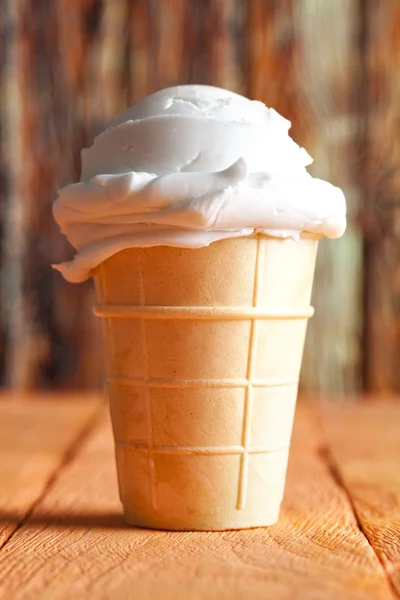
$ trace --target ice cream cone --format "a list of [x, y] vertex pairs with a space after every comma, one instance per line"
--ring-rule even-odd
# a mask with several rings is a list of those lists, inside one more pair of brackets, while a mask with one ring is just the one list
[[310, 299], [318, 239], [304, 234], [299, 242], [258, 236], [222, 240], [197, 250], [168, 247], [134, 248], [121, 251], [104, 262], [94, 272], [97, 300], [96, 314], [101, 317], [106, 358], [107, 381], [115, 439], [119, 485], [126, 521], [134, 525], [175, 530], [213, 530], [246, 528], [273, 524], [277, 520], [284, 489], [287, 462], [307, 320], [313, 314]]

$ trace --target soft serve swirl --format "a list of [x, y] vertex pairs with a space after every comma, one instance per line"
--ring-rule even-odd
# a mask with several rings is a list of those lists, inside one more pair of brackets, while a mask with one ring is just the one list
[[54, 266], [68, 281], [79, 282], [89, 278], [92, 268], [124, 248], [162, 245], [195, 248], [206, 246], [217, 240], [260, 233], [272, 236], [298, 238], [303, 231], [334, 238], [343, 235], [346, 225], [346, 206], [342, 190], [312, 176], [305, 169], [313, 160], [287, 135], [291, 123], [263, 104], [219, 88], [196, 85], [187, 85], [162, 90], [146, 98], [115, 119], [108, 128], [96, 138], [92, 147], [82, 151], [82, 181], [62, 188], [53, 206], [53, 214], [62, 231], [77, 251], [73, 261]]

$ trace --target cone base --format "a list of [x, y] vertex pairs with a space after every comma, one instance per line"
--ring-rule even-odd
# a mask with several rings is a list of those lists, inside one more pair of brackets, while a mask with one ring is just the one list
[[175, 531], [219, 531], [249, 529], [271, 526], [277, 522], [279, 517], [280, 505], [276, 508], [266, 510], [263, 516], [258, 515], [257, 520], [248, 518], [241, 516], [224, 514], [218, 519], [210, 519], [204, 518], [200, 522], [198, 518], [193, 519], [187, 518], [183, 521], [172, 522], [170, 516], [161, 515], [150, 518], [146, 518], [142, 515], [131, 513], [125, 508], [124, 513], [124, 520], [128, 525], [141, 528], [162, 530]]

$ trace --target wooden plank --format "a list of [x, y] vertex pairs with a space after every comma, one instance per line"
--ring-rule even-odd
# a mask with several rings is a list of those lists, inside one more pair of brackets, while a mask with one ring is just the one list
[[346, 496], [331, 474], [320, 453], [320, 440], [308, 406], [300, 406], [297, 417], [283, 512], [279, 523], [272, 528], [220, 533], [164, 532], [128, 528], [122, 522], [115, 478], [111, 434], [107, 416], [71, 463], [62, 472], [52, 488], [0, 554], [0, 594], [15, 598], [47, 598], [63, 600], [69, 598], [130, 598], [152, 600], [161, 597], [165, 600], [238, 600], [242, 598], [289, 600], [293, 598], [335, 600], [389, 599], [393, 597], [376, 555], [359, 529]]
[[400, 392], [400, 374], [398, 366], [400, 353], [400, 196], [400, 105], [399, 101], [400, 87], [400, 3], [396, 0], [381, 2], [377, 0], [364, 0], [365, 15], [363, 47], [365, 79], [365, 90], [363, 106], [366, 124], [364, 140], [364, 159], [362, 174], [364, 185], [365, 211], [362, 215], [366, 238], [365, 243], [366, 276], [365, 289], [366, 316], [365, 323], [365, 344], [366, 348], [364, 370], [368, 390], [378, 392]]
[[[5, 6], [5, 0], [0, 0], [0, 12], [3, 16], [0, 20], [0, 50], [2, 59], [0, 61], [0, 216], [0, 247], [2, 247], [2, 243], [4, 232], [4, 218], [8, 180], [8, 173], [6, 161], [6, 156], [7, 150], [4, 138], [4, 120], [6, 113], [6, 109], [5, 94], [7, 73], [8, 69], [6, 68], [9, 58], [7, 41], [9, 33], [4, 16]], [[6, 347], [5, 326], [2, 317], [5, 311], [3, 306], [4, 296], [0, 293], [0, 385], [4, 385], [5, 367], [5, 351]], [[0, 273], [2, 272], [3, 266], [3, 257], [0, 251]]]
[[152, 81], [152, 77], [154, 72], [154, 55], [150, 49], [154, 46], [155, 32], [154, 19], [151, 18], [153, 5], [146, 0], [138, 0], [130, 3], [130, 10], [129, 21], [130, 25], [129, 48], [130, 57], [129, 64], [129, 80], [130, 104], [139, 100], [154, 90]]
[[[40, 26], [55, 32], [57, 52], [47, 52], [46, 57], [50, 79], [46, 86], [53, 91], [49, 117], [51, 127], [48, 136], [41, 140], [47, 152], [47, 161], [51, 156], [52, 184], [47, 197], [47, 218], [51, 226], [51, 243], [46, 268], [50, 262], [59, 262], [70, 259], [73, 253], [70, 246], [60, 233], [50, 214], [50, 209], [58, 189], [80, 178], [80, 150], [93, 142], [93, 136], [105, 126], [103, 99], [104, 95], [99, 89], [100, 58], [99, 43], [101, 28], [101, 10], [97, 0], [60, 0], [60, 2], [48, 2]], [[57, 272], [52, 272], [51, 307], [48, 318], [52, 334], [50, 342], [52, 361], [52, 383], [57, 388], [98, 388], [101, 384], [102, 357], [99, 351], [100, 339], [98, 324], [92, 313], [92, 283], [87, 282], [78, 286], [68, 284]], [[49, 375], [45, 370], [41, 385], [48, 385]], [[38, 51], [38, 61], [43, 59]], [[48, 21], [51, 14], [53, 21]]]
[[320, 243], [313, 297], [317, 315], [310, 321], [302, 374], [303, 390], [322, 390], [326, 392], [352, 392], [360, 387], [360, 362], [362, 243], [355, 226], [359, 203], [357, 136], [359, 125], [358, 109], [354, 89], [358, 86], [359, 58], [355, 44], [360, 19], [358, 3], [351, 0], [324, 1], [288, 0], [277, 2], [266, 0], [249, 0], [248, 19], [249, 95], [264, 102], [292, 121], [291, 135], [298, 143], [306, 148], [316, 160], [310, 170], [313, 175], [327, 180], [343, 188], [347, 197], [349, 213], [349, 228], [344, 238], [339, 241], [324, 241]]
[[7, 345], [5, 353], [6, 384], [22, 389], [45, 386], [92, 387], [99, 384], [99, 355], [96, 351], [96, 331], [91, 314], [91, 285], [70, 286], [50, 269], [50, 264], [69, 257], [72, 251], [58, 231], [51, 214], [51, 204], [56, 196], [56, 189], [79, 176], [78, 152], [85, 145], [81, 103], [85, 47], [83, 31], [89, 0], [65, 2], [23, 0], [17, 3], [7, 0], [2, 15], [8, 34], [5, 40], [7, 60], [4, 70], [5, 81], [2, 120], [4, 125], [3, 142], [6, 148], [8, 183], [4, 214], [4, 233], [2, 247], [3, 273], [1, 291]]
[[78, 397], [65, 401], [54, 402], [54, 397], [39, 395], [28, 398], [19, 395], [14, 397], [3, 394], [0, 403], [0, 548], [5, 544], [26, 517], [45, 490], [52, 478], [74, 448], [79, 437], [90, 428], [100, 401], [99, 397]]
[[101, 90], [101, 100], [105, 122], [109, 122], [119, 113], [127, 108], [128, 102], [128, 87], [126, 78], [127, 70], [127, 58], [129, 50], [129, 37], [128, 16], [129, 4], [125, 1], [105, 2], [102, 10], [99, 37], [99, 67], [96, 84], [97, 91]]
[[210, 84], [210, 71], [211, 69], [209, 47], [210, 7], [212, 0], [191, 0], [191, 2], [187, 2], [185, 20], [185, 48], [187, 53], [188, 71], [188, 75], [184, 83]]
[[247, 84], [249, 97], [261, 100], [292, 121], [293, 125], [292, 135], [295, 135], [295, 129], [302, 113], [299, 94], [296, 94], [297, 88], [294, 59], [297, 42], [294, 37], [294, 26], [293, 13], [295, 0], [284, 0], [280, 2], [265, 0], [249, 0], [247, 11], [247, 37], [248, 77]]
[[382, 562], [393, 585], [400, 598], [400, 471], [399, 467], [400, 447], [399, 427], [400, 423], [400, 405], [397, 398], [394, 402], [370, 403], [366, 402], [349, 406], [337, 405], [326, 406], [322, 412], [322, 418], [334, 466], [345, 486], [353, 504], [361, 527]]
[[154, 7], [155, 38], [149, 54], [154, 55], [154, 68], [152, 90], [175, 85], [191, 83], [209, 84], [228, 88], [237, 91], [243, 91], [245, 72], [243, 42], [244, 4], [243, 0], [184, 0], [156, 0]]
[[247, 38], [245, 34], [246, 4], [243, 0], [213, 0], [210, 5], [208, 44], [208, 52], [211, 63], [209, 84], [225, 88], [242, 94], [246, 94], [246, 48]]
[[316, 387], [325, 392], [348, 394], [360, 390], [361, 384], [362, 284], [363, 270], [362, 257], [363, 241], [357, 224], [361, 198], [358, 138], [361, 125], [360, 121], [358, 99], [354, 91], [360, 84], [360, 57], [356, 43], [360, 22], [359, 3], [349, 0], [330, 2], [319, 0], [312, 3], [301, 0], [295, 13], [295, 24], [299, 41], [296, 73], [308, 117], [303, 122], [299, 140], [316, 160], [309, 170], [315, 176], [327, 180], [343, 189], [346, 196], [348, 212], [348, 228], [343, 239], [321, 241], [316, 270], [313, 300], [316, 310], [315, 318], [311, 319], [304, 364], [304, 382], [310, 390]]
[[[24, 283], [24, 265], [27, 256], [28, 232], [32, 217], [35, 189], [34, 177], [35, 165], [31, 158], [35, 155], [35, 139], [38, 134], [38, 115], [35, 109], [32, 80], [34, 53], [34, 41], [33, 24], [29, 22], [29, 2], [25, 0], [19, 3], [7, 2], [3, 8], [4, 20], [9, 31], [5, 66], [4, 109], [4, 141], [8, 150], [6, 166], [9, 175], [7, 200], [4, 211], [3, 262], [4, 275], [2, 279], [2, 298], [4, 306], [6, 333], [8, 344], [5, 360], [8, 381], [23, 387], [34, 385], [36, 380], [37, 363], [41, 358], [41, 340], [36, 338], [28, 304], [29, 300], [23, 291]], [[35, 340], [38, 342], [34, 351]]]
[[[153, 18], [155, 33], [155, 43], [153, 48], [154, 72], [152, 79], [152, 91], [175, 85], [187, 83], [188, 77], [188, 66], [187, 53], [185, 45], [186, 39], [186, 19], [192, 3], [184, 0], [157, 0], [155, 4], [155, 9]], [[199, 22], [195, 25], [201, 25]]]

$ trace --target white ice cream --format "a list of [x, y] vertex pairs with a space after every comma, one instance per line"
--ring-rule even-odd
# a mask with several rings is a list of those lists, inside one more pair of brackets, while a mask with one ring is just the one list
[[82, 151], [82, 181], [63, 188], [53, 206], [53, 216], [77, 252], [73, 261], [54, 266], [70, 281], [79, 282], [88, 278], [92, 269], [118, 251], [130, 247], [146, 247], [160, 245], [199, 248], [221, 239], [262, 233], [272, 236], [299, 238], [301, 232], [309, 232], [333, 238], [340, 237], [346, 229], [346, 205], [342, 190], [312, 176], [305, 169], [312, 161], [309, 155], [288, 136], [290, 122], [263, 104], [219, 88], [196, 85], [186, 85], [162, 90], [144, 99], [115, 119], [108, 128], [96, 138], [92, 147]]

